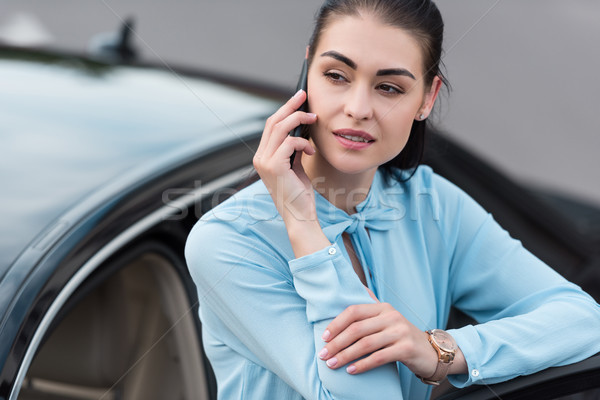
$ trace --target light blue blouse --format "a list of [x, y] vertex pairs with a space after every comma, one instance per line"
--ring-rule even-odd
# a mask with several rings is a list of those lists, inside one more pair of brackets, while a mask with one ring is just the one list
[[511, 238], [476, 202], [454, 185], [422, 166], [407, 183], [387, 183], [378, 170], [367, 197], [357, 208], [357, 214], [349, 215], [316, 194], [317, 212], [324, 232], [333, 245], [295, 260], [284, 224], [261, 180], [241, 191], [208, 213], [194, 226], [186, 244], [186, 259], [198, 292], [205, 350], [216, 374], [220, 399], [427, 399], [431, 390], [401, 363], [387, 365], [360, 375], [349, 375], [344, 368], [332, 371], [316, 355], [324, 345], [321, 336], [329, 322], [349, 305], [373, 302], [352, 267], [341, 236], [345, 230], [349, 233], [367, 277], [369, 286], [381, 301], [389, 303], [420, 329], [445, 328], [451, 304], [476, 319], [481, 324], [450, 330], [468, 361], [469, 374], [450, 376], [451, 383], [460, 387], [476, 383], [494, 383], [547, 368], [579, 361], [600, 351], [600, 306], [577, 286], [567, 281], [522, 247], [520, 242]]

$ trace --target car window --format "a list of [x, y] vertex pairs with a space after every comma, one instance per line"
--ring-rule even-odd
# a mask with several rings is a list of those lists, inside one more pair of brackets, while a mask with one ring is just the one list
[[[170, 259], [156, 251], [145, 251], [103, 266], [77, 290], [57, 318], [30, 366], [19, 396], [22, 400], [63, 398], [74, 399], [165, 399], [170, 398], [193, 399], [208, 399], [208, 383], [199, 341], [199, 332], [195, 323], [194, 309], [186, 297], [182, 283]], [[117, 270], [104, 277], [109, 270]]]

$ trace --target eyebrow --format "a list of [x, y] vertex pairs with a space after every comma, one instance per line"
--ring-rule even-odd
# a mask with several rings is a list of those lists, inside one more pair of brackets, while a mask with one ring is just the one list
[[395, 75], [406, 76], [411, 78], [414, 80], [416, 80], [415, 76], [409, 71], [407, 69], [401, 68], [396, 68], [392, 69], [384, 69], [377, 71], [376, 76], [382, 76]]
[[[402, 68], [391, 68], [389, 69], [382, 69], [377, 71], [376, 76], [386, 76], [393, 75], [406, 76], [414, 80], [416, 80], [415, 76], [411, 72], [406, 69]], [[350, 67], [351, 69], [356, 70], [357, 66], [355, 62], [338, 52], [331, 50], [333, 51], [328, 51], [321, 54], [322, 57], [330, 57], [342, 62]]]

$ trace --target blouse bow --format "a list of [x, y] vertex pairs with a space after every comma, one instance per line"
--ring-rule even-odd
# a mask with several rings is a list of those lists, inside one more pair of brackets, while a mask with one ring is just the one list
[[360, 262], [369, 283], [369, 287], [377, 296], [377, 292], [374, 282], [374, 273], [373, 268], [374, 260], [371, 239], [368, 231], [385, 231], [391, 229], [402, 216], [399, 210], [387, 204], [384, 200], [385, 193], [382, 189], [382, 177], [376, 174], [367, 198], [356, 206], [357, 213], [349, 214], [336, 207], [317, 192], [317, 212], [324, 234], [332, 243], [339, 242], [340, 236], [346, 231], [349, 235], [356, 255]]

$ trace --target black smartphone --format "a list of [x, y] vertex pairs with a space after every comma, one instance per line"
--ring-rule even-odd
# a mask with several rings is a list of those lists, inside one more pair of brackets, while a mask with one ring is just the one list
[[[301, 72], [295, 92], [297, 92], [300, 90], [304, 90], [307, 94], [307, 74], [308, 72], [307, 59], [304, 60]], [[302, 136], [303, 125], [299, 125], [288, 134], [295, 137]], [[298, 109], [299, 111], [308, 112], [308, 95], [304, 102]], [[293, 166], [294, 161], [296, 153], [295, 151], [290, 158], [290, 165]]]

